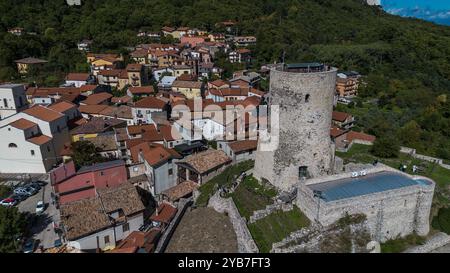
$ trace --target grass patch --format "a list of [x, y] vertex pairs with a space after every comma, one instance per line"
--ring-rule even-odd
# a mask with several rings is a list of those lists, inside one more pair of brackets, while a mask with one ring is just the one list
[[432, 226], [434, 229], [442, 231], [448, 234], [450, 234], [450, 208], [441, 208], [440, 210], [439, 208], [438, 214], [434, 217], [432, 222]]
[[305, 227], [310, 226], [310, 221], [295, 205], [293, 210], [287, 212], [277, 211], [268, 216], [253, 223], [248, 226], [253, 238], [255, 241], [261, 253], [268, 253], [272, 248], [272, 243], [279, 242], [285, 238], [291, 233]]
[[412, 234], [402, 238], [399, 238], [387, 241], [386, 242], [381, 244], [381, 252], [384, 253], [399, 253], [405, 251], [407, 248], [415, 246], [424, 244], [426, 240], [424, 237], [419, 236], [415, 234]]
[[248, 220], [254, 211], [264, 209], [268, 205], [273, 204], [273, 197], [276, 197], [277, 192], [274, 188], [266, 186], [259, 184], [257, 180], [251, 176], [247, 176], [244, 180], [230, 196], [232, 197], [235, 204], [241, 216], [245, 217]]
[[233, 178], [248, 170], [252, 169], [254, 166], [254, 161], [248, 160], [232, 166], [227, 167], [223, 172], [216, 176], [212, 179], [199, 187], [200, 195], [195, 203], [199, 206], [207, 206], [209, 199], [216, 191], [218, 186], [222, 186], [229, 185], [233, 182]]

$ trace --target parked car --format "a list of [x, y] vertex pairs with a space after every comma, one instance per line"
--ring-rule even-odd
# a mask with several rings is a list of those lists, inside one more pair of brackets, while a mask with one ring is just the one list
[[33, 182], [28, 184], [27, 185], [27, 186], [32, 188], [36, 190], [37, 191], [38, 191], [42, 188], [41, 187], [38, 183]]
[[0, 205], [4, 206], [9, 207], [15, 206], [17, 204], [17, 200], [16, 200], [12, 198], [7, 198], [5, 199], [4, 199], [0, 201]]
[[46, 183], [48, 182], [42, 181], [35, 181], [37, 182], [33, 182], [35, 183], [42, 187], [43, 187], [48, 184]]
[[40, 201], [37, 203], [36, 210], [35, 210], [37, 214], [39, 214], [45, 211], [45, 205], [43, 201]]
[[14, 194], [30, 196], [31, 196], [38, 192], [33, 188], [29, 187], [19, 187], [15, 189], [14, 190]]
[[30, 240], [27, 240], [23, 247], [23, 252], [26, 253], [33, 253], [36, 248], [38, 242], [37, 241], [33, 239], [28, 239]]
[[28, 196], [20, 194], [14, 194], [9, 198], [12, 198], [18, 201], [19, 202], [20, 202], [27, 199]]

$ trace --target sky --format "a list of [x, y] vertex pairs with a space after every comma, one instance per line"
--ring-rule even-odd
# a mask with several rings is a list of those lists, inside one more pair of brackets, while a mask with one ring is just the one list
[[435, 22], [436, 23], [450, 26], [450, 0], [380, 0], [383, 7], [387, 12], [398, 15], [403, 16], [415, 17]]

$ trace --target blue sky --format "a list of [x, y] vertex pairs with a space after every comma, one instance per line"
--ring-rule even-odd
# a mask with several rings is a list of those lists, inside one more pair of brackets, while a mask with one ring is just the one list
[[408, 16], [415, 17], [435, 22], [441, 24], [450, 25], [450, 0], [381, 0], [384, 9], [390, 13], [399, 15], [404, 16]]

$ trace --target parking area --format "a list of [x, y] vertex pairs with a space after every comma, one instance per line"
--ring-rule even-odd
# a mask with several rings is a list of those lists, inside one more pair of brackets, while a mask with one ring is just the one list
[[[30, 228], [29, 230], [30, 237], [38, 241], [37, 247], [42, 246], [44, 249], [49, 248], [54, 246], [55, 241], [61, 237], [54, 231], [54, 223], [59, 223], [60, 220], [58, 211], [52, 202], [51, 195], [52, 189], [47, 175], [20, 175], [10, 174], [6, 176], [2, 174], [0, 184], [7, 185], [12, 187], [25, 186], [31, 181], [43, 181], [47, 184], [41, 188], [38, 193], [35, 194], [20, 202], [17, 206], [20, 212], [27, 213], [31, 216], [29, 224]], [[36, 207], [39, 201], [43, 201], [45, 206], [44, 212], [36, 215]]]

